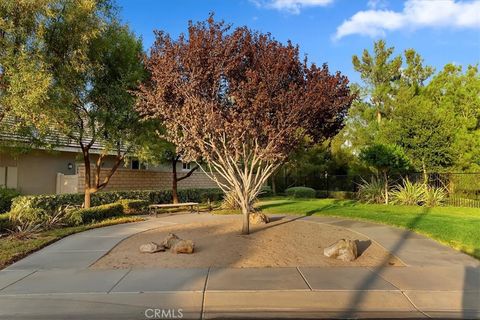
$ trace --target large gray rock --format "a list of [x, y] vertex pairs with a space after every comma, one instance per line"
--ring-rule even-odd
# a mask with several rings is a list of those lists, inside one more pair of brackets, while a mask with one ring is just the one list
[[140, 252], [145, 253], [154, 253], [162, 251], [165, 251], [165, 247], [154, 242], [149, 242], [151, 243], [141, 245], [139, 248]]
[[260, 212], [253, 212], [249, 214], [249, 219], [250, 223], [255, 224], [264, 224], [269, 223], [269, 217], [264, 214]]
[[358, 251], [356, 241], [346, 239], [342, 239], [324, 249], [324, 255], [331, 258], [335, 258], [339, 260], [350, 262], [356, 259]]
[[194, 249], [194, 242], [191, 240], [185, 240], [180, 238], [171, 232], [163, 241], [162, 244], [164, 247], [169, 249], [173, 253], [184, 253], [189, 254], [193, 253]]

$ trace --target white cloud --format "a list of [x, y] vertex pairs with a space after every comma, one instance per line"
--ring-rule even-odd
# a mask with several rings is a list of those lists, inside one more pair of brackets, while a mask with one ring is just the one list
[[333, 2], [335, 0], [249, 0], [260, 7], [264, 7], [276, 9], [281, 11], [285, 11], [296, 14], [299, 14], [302, 8], [306, 7], [325, 6]]
[[359, 11], [349, 19], [345, 21], [338, 27], [334, 38], [339, 39], [345, 36], [356, 34], [364, 35], [373, 37], [383, 35], [388, 31], [392, 31], [407, 28], [413, 29], [427, 27], [440, 27], [469, 28], [480, 29], [480, 1], [432, 0], [407, 0], [402, 11], [398, 12], [387, 10], [373, 10]]

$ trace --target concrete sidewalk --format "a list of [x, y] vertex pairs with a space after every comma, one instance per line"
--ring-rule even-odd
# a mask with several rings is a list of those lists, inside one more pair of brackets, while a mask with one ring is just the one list
[[392, 252], [406, 263], [407, 267], [329, 267], [265, 268], [153, 269], [92, 270], [87, 267], [106, 253], [121, 240], [138, 232], [175, 223], [186, 223], [201, 219], [222, 219], [218, 216], [202, 215], [173, 215], [138, 223], [96, 229], [68, 237], [36, 253], [0, 272], [0, 319], [149, 319], [184, 318], [204, 319], [221, 318], [426, 318], [480, 318], [480, 270], [478, 261], [426, 238], [407, 231], [370, 223], [321, 217], [311, 217], [298, 220], [307, 223], [324, 223], [344, 227], [367, 236]]

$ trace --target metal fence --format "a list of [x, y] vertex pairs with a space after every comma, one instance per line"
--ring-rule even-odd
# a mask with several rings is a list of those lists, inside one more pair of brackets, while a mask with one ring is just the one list
[[[480, 173], [431, 173], [427, 175], [427, 182], [429, 186], [443, 189], [447, 194], [445, 201], [445, 205], [454, 206], [480, 208]], [[287, 188], [297, 186], [304, 186], [323, 191], [327, 193], [334, 191], [341, 191], [356, 192], [363, 181], [370, 181], [376, 175], [332, 175], [321, 173], [306, 175], [288, 175], [281, 173], [276, 175], [274, 179], [269, 182], [277, 193], [283, 193]], [[390, 176], [389, 181], [392, 186], [400, 183], [407, 178], [412, 182], [423, 182], [425, 179], [423, 173], [415, 172], [401, 175]]]

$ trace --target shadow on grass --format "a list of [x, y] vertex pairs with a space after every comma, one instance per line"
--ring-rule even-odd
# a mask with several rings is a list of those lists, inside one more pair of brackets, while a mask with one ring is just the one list
[[261, 210], [277, 207], [280, 207], [296, 203], [295, 201], [283, 201], [283, 200], [280, 202], [275, 202], [264, 204], [259, 205], [258, 208]]
[[348, 207], [354, 207], [358, 205], [358, 202], [355, 200], [339, 200], [335, 199], [331, 203], [319, 208], [314, 209], [307, 212], [306, 211], [306, 216], [311, 216], [317, 213], [320, 213], [324, 211], [333, 211], [342, 209]]

